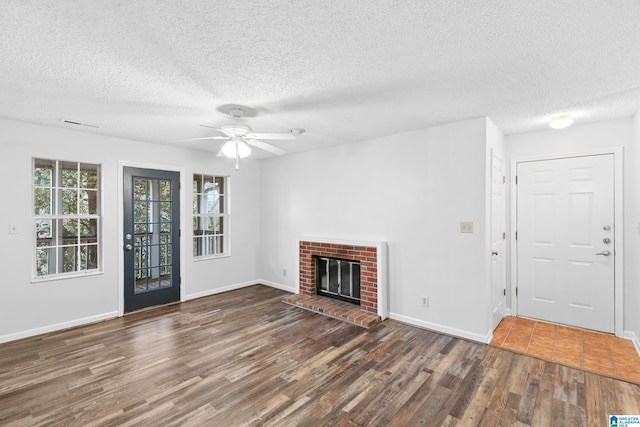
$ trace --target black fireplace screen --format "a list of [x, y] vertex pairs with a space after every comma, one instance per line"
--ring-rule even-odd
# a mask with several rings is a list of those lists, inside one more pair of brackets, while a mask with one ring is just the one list
[[317, 294], [349, 302], [360, 305], [360, 262], [319, 256], [315, 256], [316, 272], [316, 288]]

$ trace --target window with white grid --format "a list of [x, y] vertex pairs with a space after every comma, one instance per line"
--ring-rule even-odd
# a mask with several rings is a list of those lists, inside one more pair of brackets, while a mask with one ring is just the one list
[[229, 246], [228, 225], [228, 178], [224, 176], [219, 176], [199, 174], [194, 174], [193, 183], [193, 253], [196, 258], [227, 255]]
[[43, 278], [100, 271], [100, 228], [101, 224], [100, 187], [100, 166], [95, 164], [44, 159], [35, 158], [33, 162], [33, 200], [35, 231], [35, 250], [34, 277]]

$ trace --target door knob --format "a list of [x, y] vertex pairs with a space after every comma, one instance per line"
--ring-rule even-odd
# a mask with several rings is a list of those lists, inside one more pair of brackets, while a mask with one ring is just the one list
[[608, 250], [605, 250], [603, 251], [595, 254], [597, 255], [610, 256], [611, 254], [612, 253]]
[[497, 256], [498, 254], [498, 252], [496, 251], [492, 251], [492, 255]]
[[134, 247], [130, 244], [126, 244], [125, 246], [125, 250], [127, 251], [131, 251], [133, 248]]

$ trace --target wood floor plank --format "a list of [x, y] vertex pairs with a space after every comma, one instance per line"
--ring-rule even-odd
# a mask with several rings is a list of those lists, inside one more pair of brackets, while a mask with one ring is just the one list
[[620, 381], [503, 350], [387, 320], [368, 330], [281, 303], [284, 292], [259, 285], [179, 304], [129, 314], [124, 317], [0, 345], [0, 426], [193, 426], [210, 425], [241, 426], [466, 426], [600, 425], [610, 413], [629, 414], [640, 412], [640, 387], [636, 384]]

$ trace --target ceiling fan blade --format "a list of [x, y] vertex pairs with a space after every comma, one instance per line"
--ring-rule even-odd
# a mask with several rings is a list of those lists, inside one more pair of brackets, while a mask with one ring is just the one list
[[268, 139], [285, 140], [289, 140], [296, 139], [296, 136], [290, 133], [282, 132], [280, 133], [250, 133], [244, 136], [245, 138], [254, 139]]
[[214, 130], [223, 135], [228, 136], [232, 136], [219, 127], [209, 126], [210, 125], [199, 124], [199, 126]]
[[223, 139], [221, 140], [228, 139], [228, 137], [202, 137], [200, 138], [193, 138], [189, 139], [177, 140], [167, 141], [167, 143], [175, 143], [192, 141], [203, 140], [218, 140]]
[[277, 155], [282, 155], [286, 154], [286, 151], [274, 146], [255, 139], [245, 139], [246, 143], [252, 146], [254, 146], [258, 148]]

